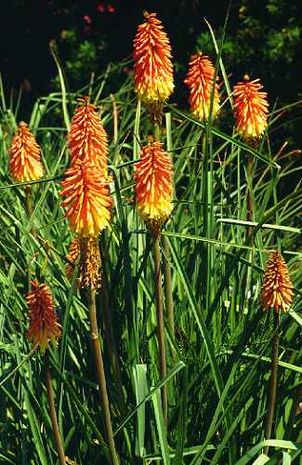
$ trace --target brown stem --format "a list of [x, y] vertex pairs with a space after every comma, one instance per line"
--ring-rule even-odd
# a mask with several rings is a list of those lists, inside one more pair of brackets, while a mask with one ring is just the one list
[[[160, 369], [160, 373], [161, 379], [165, 377], [167, 372], [166, 369], [166, 361], [165, 338], [164, 319], [162, 301], [162, 287], [161, 266], [160, 239], [160, 235], [156, 234], [153, 239], [153, 251], [155, 271], [155, 291], [156, 301], [157, 323], [157, 334], [159, 350]], [[162, 403], [164, 418], [167, 423], [167, 389], [165, 384], [161, 390]]]
[[175, 334], [174, 315], [174, 309], [172, 289], [172, 278], [170, 260], [170, 253], [168, 239], [164, 236], [162, 236], [163, 256], [164, 283], [165, 297], [167, 316], [172, 335], [173, 339]]
[[110, 454], [111, 462], [112, 465], [119, 465], [119, 461], [116, 450], [114, 441], [112, 425], [106, 381], [102, 353], [100, 344], [99, 335], [96, 312], [95, 294], [95, 290], [90, 289], [88, 293], [89, 316], [90, 322], [90, 329], [95, 358], [96, 370], [99, 387], [100, 402], [103, 414], [104, 425]]
[[[274, 334], [272, 340], [271, 368], [271, 373], [267, 404], [267, 411], [265, 429], [265, 440], [271, 439], [275, 408], [276, 401], [277, 383], [278, 360], [279, 346], [279, 325], [280, 321], [279, 312], [274, 312]], [[264, 448], [264, 453], [267, 454], [269, 450], [268, 446]]]
[[48, 353], [45, 356], [46, 381], [47, 398], [48, 402], [49, 412], [51, 420], [53, 434], [55, 445], [59, 460], [60, 465], [66, 465], [65, 457], [64, 448], [59, 428], [56, 411], [55, 409], [54, 394], [52, 386], [51, 373], [49, 363]]

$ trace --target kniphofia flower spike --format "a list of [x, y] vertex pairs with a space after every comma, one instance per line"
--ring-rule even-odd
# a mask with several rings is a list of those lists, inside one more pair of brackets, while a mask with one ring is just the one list
[[189, 87], [189, 102], [191, 111], [196, 118], [201, 121], [209, 120], [210, 110], [212, 110], [212, 118], [215, 118], [219, 110], [219, 89], [218, 84], [214, 82], [215, 76], [215, 69], [210, 59], [205, 55], [200, 52], [199, 53], [192, 55], [189, 64], [189, 69], [184, 83]]
[[139, 213], [146, 222], [151, 231], [155, 234], [159, 232], [161, 227], [171, 214], [172, 208], [173, 185], [172, 174], [172, 165], [168, 155], [162, 148], [162, 144], [156, 141], [142, 148], [141, 156], [139, 161], [136, 166], [135, 179], [136, 202]]
[[268, 110], [267, 93], [260, 90], [263, 88], [259, 79], [250, 81], [248, 76], [246, 74], [243, 81], [234, 86], [234, 107], [237, 131], [245, 140], [256, 139], [262, 136], [267, 126]]
[[77, 161], [88, 161], [100, 169], [102, 175], [107, 176], [108, 166], [108, 139], [101, 120], [95, 105], [89, 103], [88, 97], [79, 100], [80, 105], [77, 108], [73, 117], [69, 134], [68, 135], [68, 145], [71, 156], [71, 166]]
[[31, 181], [40, 179], [43, 175], [43, 166], [40, 157], [40, 148], [36, 141], [34, 136], [30, 131], [27, 124], [24, 122], [20, 122], [16, 133], [13, 139], [9, 152], [10, 156], [9, 165], [9, 170], [11, 175], [16, 181], [21, 182]]
[[281, 309], [285, 312], [292, 302], [293, 292], [293, 288], [286, 263], [281, 255], [277, 250], [270, 255], [267, 263], [262, 286], [260, 299], [263, 310], [273, 309], [277, 312]]
[[160, 20], [156, 17], [156, 13], [152, 13], [144, 12], [145, 22], [138, 26], [137, 33], [134, 42], [134, 60], [135, 88], [139, 99], [147, 105], [155, 118], [161, 110], [162, 105], [169, 97], [173, 91], [174, 87], [173, 78], [173, 68], [170, 42]]
[[48, 348], [50, 343], [56, 347], [57, 339], [61, 333], [60, 325], [58, 324], [52, 296], [50, 289], [45, 283], [39, 284], [36, 279], [31, 282], [31, 288], [26, 297], [29, 310], [29, 314], [30, 324], [28, 332], [28, 338], [33, 344], [38, 346], [43, 353]]

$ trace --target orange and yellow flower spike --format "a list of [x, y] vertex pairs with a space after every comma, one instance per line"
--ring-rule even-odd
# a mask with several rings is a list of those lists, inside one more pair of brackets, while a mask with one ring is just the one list
[[45, 283], [39, 284], [36, 279], [31, 282], [31, 288], [26, 297], [29, 313], [30, 324], [28, 332], [28, 338], [35, 346], [37, 345], [43, 353], [48, 349], [50, 343], [55, 346], [57, 345], [57, 340], [61, 334], [61, 330], [59, 325], [54, 307], [53, 298], [50, 289]]
[[9, 152], [10, 156], [9, 165], [9, 170], [11, 175], [16, 181], [21, 182], [32, 181], [40, 179], [43, 176], [44, 172], [40, 157], [40, 148], [36, 141], [34, 136], [30, 131], [27, 124], [24, 122], [20, 122], [16, 133], [13, 139]]
[[78, 161], [88, 161], [93, 164], [101, 170], [101, 175], [108, 176], [108, 139], [101, 120], [95, 105], [89, 103], [88, 96], [79, 100], [80, 104], [77, 108], [73, 117], [69, 134], [68, 135], [68, 145], [71, 155], [71, 165]]
[[151, 231], [155, 234], [159, 233], [161, 227], [171, 214], [172, 208], [173, 187], [172, 172], [172, 165], [168, 155], [162, 148], [162, 144], [156, 141], [142, 148], [141, 156], [139, 161], [136, 166], [135, 179], [136, 202], [139, 213], [146, 222]]
[[152, 13], [144, 12], [145, 22], [138, 27], [134, 42], [134, 59], [135, 89], [139, 99], [148, 106], [155, 119], [161, 111], [162, 105], [169, 97], [172, 93], [174, 89], [172, 59], [170, 42], [160, 20], [156, 17], [156, 13]]
[[[201, 121], [205, 121], [209, 119], [210, 111], [212, 109], [212, 118], [216, 117], [220, 107], [219, 100], [219, 87], [217, 83], [214, 83], [215, 73], [215, 69], [210, 59], [205, 55], [200, 52], [191, 56], [189, 64], [189, 69], [184, 83], [189, 87], [189, 98], [190, 110], [197, 119]], [[212, 108], [211, 107], [211, 101], [212, 103]]]
[[264, 311], [267, 310], [273, 309], [277, 312], [281, 309], [285, 312], [292, 302], [293, 292], [293, 288], [286, 263], [281, 255], [278, 251], [274, 251], [270, 256], [266, 266], [260, 297], [261, 305]]
[[263, 88], [259, 79], [251, 81], [249, 80], [249, 76], [245, 75], [243, 81], [234, 86], [234, 107], [237, 132], [246, 140], [261, 138], [267, 127], [268, 110], [267, 93], [260, 90]]
[[63, 190], [61, 194], [64, 198], [63, 205], [66, 209], [66, 216], [69, 220], [71, 228], [78, 234], [83, 237], [96, 236], [109, 225], [111, 214], [112, 201], [109, 191], [109, 187], [104, 178], [100, 177], [96, 166], [87, 161], [83, 162], [78, 161], [66, 171], [64, 180], [62, 182]]

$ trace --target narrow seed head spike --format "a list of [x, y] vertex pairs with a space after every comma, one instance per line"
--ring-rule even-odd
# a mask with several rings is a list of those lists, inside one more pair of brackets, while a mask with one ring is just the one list
[[72, 278], [74, 270], [75, 262], [79, 257], [79, 263], [78, 286], [79, 288], [89, 287], [96, 290], [101, 287], [101, 259], [98, 241], [97, 237], [90, 236], [92, 237], [84, 238], [77, 237], [72, 240], [67, 257], [68, 263], [66, 267], [66, 273], [69, 280]]
[[213, 119], [216, 117], [219, 110], [219, 87], [217, 83], [214, 83], [215, 73], [215, 69], [210, 59], [205, 55], [200, 52], [191, 56], [189, 64], [189, 69], [184, 83], [189, 87], [189, 102], [191, 111], [196, 118], [201, 121], [205, 121], [209, 119], [209, 117], [211, 106], [211, 99], [213, 99], [212, 106], [212, 115]]
[[244, 75], [244, 81], [234, 86], [234, 107], [237, 131], [245, 140], [256, 139], [260, 138], [263, 134], [267, 126], [268, 110], [267, 93], [260, 90], [263, 88], [259, 79], [250, 81], [248, 75]]
[[52, 296], [50, 289], [45, 283], [39, 284], [36, 279], [31, 282], [31, 291], [27, 294], [26, 298], [29, 309], [29, 314], [30, 324], [28, 332], [28, 338], [34, 345], [38, 345], [43, 354], [49, 347], [50, 342], [55, 348], [57, 344], [57, 339], [61, 333], [60, 325], [58, 324]]
[[77, 108], [73, 117], [69, 134], [68, 135], [68, 145], [71, 155], [71, 166], [77, 161], [89, 161], [102, 171], [100, 173], [106, 177], [108, 173], [108, 139], [101, 120], [95, 105], [89, 103], [88, 97], [79, 100], [80, 105]]
[[172, 165], [168, 155], [162, 148], [162, 144], [156, 141], [142, 148], [141, 157], [136, 166], [135, 179], [136, 202], [139, 213], [145, 221], [150, 229], [154, 234], [158, 234], [161, 227], [171, 214], [172, 208], [173, 185], [172, 174]]
[[266, 310], [273, 309], [277, 312], [281, 309], [285, 312], [293, 300], [293, 288], [286, 263], [281, 255], [277, 250], [270, 255], [267, 263], [262, 285], [260, 299], [261, 305], [264, 311]]
[[40, 157], [40, 148], [36, 141], [34, 136], [30, 131], [27, 124], [23, 122], [20, 122], [16, 133], [13, 139], [9, 152], [10, 156], [9, 165], [9, 170], [11, 175], [16, 181], [21, 182], [31, 181], [40, 179], [43, 175], [43, 166]]
[[155, 119], [159, 119], [159, 114], [161, 111], [163, 102], [167, 100], [174, 90], [172, 57], [170, 43], [167, 35], [163, 28], [161, 21], [156, 17], [156, 13], [152, 13], [144, 12], [145, 22], [138, 26], [137, 32], [134, 41], [134, 59], [135, 89], [140, 100], [146, 104]]
[[83, 162], [76, 161], [65, 173], [65, 177], [61, 184], [63, 188], [61, 194], [64, 199], [62, 206], [66, 209], [66, 216], [69, 220], [71, 228], [78, 234], [83, 237], [96, 236], [109, 225], [111, 215], [112, 201], [109, 191], [109, 187], [104, 178], [101, 177], [96, 166], [87, 161]]

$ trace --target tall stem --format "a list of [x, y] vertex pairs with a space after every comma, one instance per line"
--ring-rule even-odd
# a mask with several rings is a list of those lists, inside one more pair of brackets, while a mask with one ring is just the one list
[[28, 218], [32, 217], [33, 209], [32, 194], [32, 190], [31, 186], [26, 186], [25, 189], [25, 208]]
[[[155, 291], [156, 301], [157, 323], [157, 334], [159, 350], [160, 369], [160, 373], [161, 379], [165, 377], [167, 372], [166, 367], [166, 359], [165, 338], [164, 319], [162, 301], [162, 287], [161, 264], [160, 241], [160, 235], [156, 234], [153, 239], [153, 249], [155, 272]], [[167, 389], [165, 384], [161, 390], [162, 403], [164, 418], [167, 423]]]
[[[166, 308], [168, 319], [169, 325], [174, 338], [174, 310], [172, 288], [172, 277], [170, 261], [170, 254], [169, 245], [166, 237], [163, 235], [162, 240], [163, 251], [164, 251], [162, 260], [163, 260], [164, 283], [165, 299]], [[155, 141], [160, 141], [160, 128], [159, 124], [155, 122], [154, 125], [154, 137]]]
[[[267, 440], [271, 439], [273, 421], [274, 421], [275, 406], [276, 402], [277, 382], [278, 361], [279, 345], [279, 329], [280, 321], [279, 312], [274, 312], [274, 333], [272, 341], [271, 367], [271, 373], [269, 389], [268, 393], [267, 410], [266, 422], [265, 427], [265, 439]], [[267, 446], [264, 451], [265, 455], [268, 453], [269, 447]]]
[[[254, 165], [254, 161], [251, 155], [249, 154], [248, 153], [247, 168], [247, 221], [253, 221], [254, 211], [254, 207], [252, 191], [252, 182]], [[252, 232], [253, 228], [250, 226], [247, 233], [252, 242]]]
[[103, 269], [102, 278], [102, 287], [100, 296], [99, 301], [102, 306], [103, 310], [104, 321], [105, 327], [105, 339], [108, 346], [107, 352], [110, 360], [110, 364], [112, 369], [112, 374], [116, 383], [116, 391], [117, 397], [120, 413], [122, 416], [126, 415], [126, 407], [123, 396], [123, 387], [120, 367], [119, 362], [119, 358], [116, 344], [116, 340], [114, 334], [112, 322], [112, 314], [109, 302], [108, 289], [108, 284], [106, 276]]
[[95, 290], [90, 289], [88, 293], [89, 316], [90, 322], [90, 329], [95, 358], [96, 369], [100, 400], [103, 416], [105, 431], [110, 453], [111, 463], [113, 465], [119, 465], [119, 460], [116, 452], [112, 426], [108, 395], [103, 361], [101, 348], [99, 339], [99, 335], [96, 311], [95, 294]]
[[174, 316], [174, 308], [172, 292], [172, 278], [170, 260], [170, 253], [168, 239], [164, 236], [162, 236], [163, 256], [163, 266], [164, 280], [165, 300], [168, 320], [172, 335], [173, 338], [175, 333]]
[[47, 397], [50, 417], [51, 421], [56, 450], [59, 458], [60, 465], [66, 465], [65, 457], [64, 448], [59, 428], [56, 411], [55, 406], [54, 398], [54, 394], [52, 386], [51, 372], [50, 370], [48, 354], [45, 355], [46, 383]]

